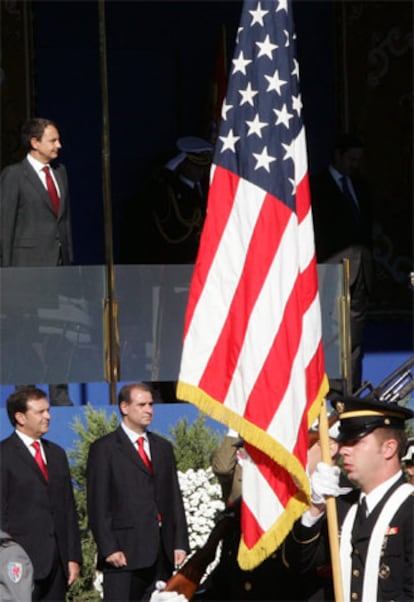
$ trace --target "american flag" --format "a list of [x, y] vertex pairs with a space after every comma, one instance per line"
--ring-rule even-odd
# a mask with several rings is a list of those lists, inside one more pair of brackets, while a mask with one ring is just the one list
[[242, 569], [252, 569], [270, 555], [283, 541], [295, 521], [309, 505], [309, 483], [306, 472], [308, 429], [319, 413], [322, 400], [328, 389], [324, 368], [320, 307], [307, 167], [306, 144], [291, 5], [290, 0], [246, 0], [244, 4], [212, 168], [207, 213], [191, 284], [184, 329], [184, 338], [177, 396], [194, 404], [205, 413], [240, 433], [248, 453], [248, 461], [243, 463], [242, 530], [238, 561]]

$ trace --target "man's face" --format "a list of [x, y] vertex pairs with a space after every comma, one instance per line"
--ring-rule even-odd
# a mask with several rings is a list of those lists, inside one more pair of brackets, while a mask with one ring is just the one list
[[120, 403], [120, 408], [123, 414], [123, 420], [126, 426], [137, 433], [143, 433], [152, 422], [153, 416], [153, 403], [152, 394], [148, 391], [144, 391], [135, 387], [131, 392], [130, 397], [130, 403], [124, 402]]
[[356, 148], [351, 148], [341, 153], [338, 149], [335, 153], [334, 163], [334, 167], [342, 174], [346, 176], [351, 176], [355, 174], [359, 169], [361, 164], [363, 152], [362, 149]]
[[17, 423], [16, 428], [28, 436], [34, 439], [38, 439], [48, 431], [50, 421], [49, 402], [45, 397], [40, 399], [32, 399], [27, 402], [27, 409], [25, 413], [21, 412], [17, 412], [15, 416]]
[[59, 151], [62, 147], [60, 141], [58, 130], [53, 125], [48, 125], [45, 129], [43, 134], [40, 140], [33, 138], [31, 139], [32, 151], [31, 153], [34, 158], [45, 164], [50, 162], [57, 158]]
[[367, 493], [378, 484], [378, 477], [382, 472], [384, 465], [383, 441], [378, 437], [375, 432], [370, 433], [358, 440], [340, 445], [339, 453], [343, 458], [343, 465], [349, 479], [356, 483]]

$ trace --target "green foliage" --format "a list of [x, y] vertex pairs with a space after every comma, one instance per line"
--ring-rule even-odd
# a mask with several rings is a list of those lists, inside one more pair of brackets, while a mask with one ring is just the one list
[[222, 442], [222, 437], [219, 432], [215, 432], [209, 427], [205, 425], [206, 415], [200, 414], [190, 427], [187, 418], [183, 418], [178, 421], [175, 427], [171, 427], [169, 431], [173, 438], [171, 439], [174, 449], [178, 470], [184, 472], [191, 468], [195, 470], [202, 469], [207, 469], [210, 465], [210, 458], [212, 451]]
[[86, 471], [87, 459], [90, 445], [98, 438], [114, 430], [118, 425], [118, 416], [114, 411], [109, 418], [104, 410], [95, 410], [89, 403], [84, 414], [86, 426], [77, 415], [70, 428], [80, 437], [75, 443], [75, 448], [68, 452], [71, 468], [75, 498], [78, 514], [81, 533], [83, 560], [80, 577], [71, 587], [67, 595], [67, 602], [97, 602], [101, 600], [99, 593], [94, 589], [93, 584], [95, 576], [96, 558], [96, 546], [92, 534], [88, 528], [86, 497]]

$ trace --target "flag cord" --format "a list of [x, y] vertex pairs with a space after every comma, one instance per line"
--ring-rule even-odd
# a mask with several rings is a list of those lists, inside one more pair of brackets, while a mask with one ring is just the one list
[[[330, 551], [334, 590], [334, 594], [335, 602], [343, 602], [343, 596], [342, 581], [339, 552], [338, 522], [335, 498], [332, 495], [326, 498], [326, 509], [328, 525], [328, 530]], [[330, 452], [329, 437], [329, 428], [326, 404], [326, 400], [322, 402], [319, 418], [319, 433], [322, 457], [322, 461], [328, 464], [332, 465], [332, 460]]]

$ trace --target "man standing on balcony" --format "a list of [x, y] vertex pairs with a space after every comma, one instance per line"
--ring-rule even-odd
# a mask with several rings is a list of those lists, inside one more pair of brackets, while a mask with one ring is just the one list
[[[27, 153], [23, 161], [6, 167], [0, 175], [0, 267], [39, 267], [68, 265], [72, 263], [73, 257], [67, 173], [64, 166], [55, 162], [62, 147], [58, 130], [56, 124], [49, 119], [33, 118], [24, 124], [22, 130], [22, 144]], [[49, 386], [49, 395], [52, 405], [71, 405], [67, 384], [54, 384]]]

